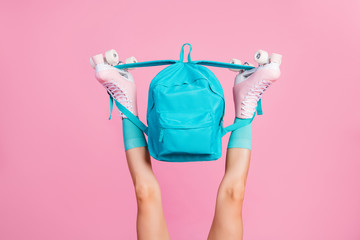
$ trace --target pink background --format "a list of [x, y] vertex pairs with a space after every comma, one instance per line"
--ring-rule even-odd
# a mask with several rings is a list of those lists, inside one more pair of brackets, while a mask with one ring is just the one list
[[[279, 1], [152, 1], [8, 1], [0, 6], [1, 41], [0, 124], [0, 240], [12, 240], [135, 239], [136, 201], [131, 179], [127, 166], [123, 145], [121, 119], [115, 114], [113, 120], [108, 121], [109, 101], [105, 90], [95, 81], [93, 69], [89, 66], [89, 57], [112, 48], [117, 49], [123, 61], [126, 57], [135, 56], [140, 61], [163, 59], [178, 59], [181, 43], [190, 42], [193, 46], [192, 59], [227, 61], [234, 57], [251, 61], [255, 51], [260, 49], [283, 54], [282, 77], [263, 98], [264, 115], [255, 119], [253, 130], [253, 153], [246, 193], [244, 211], [245, 239], [288, 240], [337, 239], [360, 240], [360, 120], [359, 107], [360, 1]], [[223, 157], [214, 162], [178, 164], [153, 161], [153, 168], [161, 186], [166, 219], [172, 239], [206, 239], [214, 211], [217, 189], [223, 174], [229, 133], [223, 140]], [[145, 122], [148, 87], [152, 78], [163, 67], [154, 67], [132, 71], [138, 87], [139, 117]], [[226, 125], [233, 123], [234, 111], [231, 88], [235, 74], [225, 69], [214, 69], [222, 84], [226, 95]]]

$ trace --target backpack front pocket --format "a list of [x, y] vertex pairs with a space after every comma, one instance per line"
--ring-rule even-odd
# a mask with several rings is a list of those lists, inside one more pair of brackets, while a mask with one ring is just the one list
[[212, 112], [186, 113], [163, 112], [159, 114], [159, 119], [160, 131], [159, 136], [160, 150], [160, 154], [212, 154], [214, 151], [213, 147], [214, 143], [214, 138], [217, 127], [214, 122], [214, 118]]

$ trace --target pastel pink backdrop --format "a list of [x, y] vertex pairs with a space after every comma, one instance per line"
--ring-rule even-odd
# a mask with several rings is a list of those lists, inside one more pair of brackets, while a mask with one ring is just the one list
[[[282, 77], [263, 97], [264, 115], [256, 118], [253, 125], [253, 151], [245, 198], [244, 215], [245, 239], [287, 240], [314, 239], [337, 239], [360, 240], [360, 173], [359, 79], [360, 33], [359, 1], [264, 1], [90, 1], [9, 1], [1, 3], [0, 22], [1, 26], [0, 63], [2, 77], [0, 91], [0, 240], [16, 240], [135, 239], [136, 200], [124, 153], [121, 121], [117, 114], [109, 122], [109, 101], [105, 90], [95, 81], [93, 69], [89, 65], [89, 56], [115, 48], [123, 59], [133, 55], [140, 61], [163, 59], [178, 59], [181, 44], [188, 42], [193, 45], [192, 59], [227, 61], [234, 57], [251, 61], [255, 51], [260, 49], [283, 54]], [[176, 164], [152, 161], [154, 170], [161, 186], [165, 215], [172, 239], [206, 239], [213, 217], [217, 189], [223, 175], [229, 134], [223, 138], [223, 158], [213, 162]], [[152, 78], [162, 67], [136, 69], [133, 74], [138, 87], [139, 117], [145, 122], [148, 87]], [[233, 123], [234, 111], [231, 88], [235, 74], [225, 69], [214, 69], [222, 84], [226, 95], [226, 125]]]

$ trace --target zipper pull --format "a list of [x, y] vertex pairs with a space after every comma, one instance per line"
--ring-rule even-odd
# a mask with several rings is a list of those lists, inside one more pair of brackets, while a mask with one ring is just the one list
[[162, 142], [164, 133], [164, 129], [162, 127], [161, 129], [159, 138], [159, 142]]

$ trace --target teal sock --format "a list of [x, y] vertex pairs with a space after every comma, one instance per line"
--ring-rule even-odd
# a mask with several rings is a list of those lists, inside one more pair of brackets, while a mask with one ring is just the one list
[[[245, 148], [251, 150], [252, 142], [252, 128], [251, 124], [250, 124], [243, 127], [233, 131], [232, 132], [229, 139], [228, 146], [227, 148]], [[234, 121], [234, 123], [235, 123], [242, 120], [242, 119], [236, 117]]]
[[127, 118], [123, 118], [122, 123], [123, 121], [123, 135], [125, 151], [126, 151], [132, 148], [147, 146], [147, 143], [143, 132], [133, 123]]

